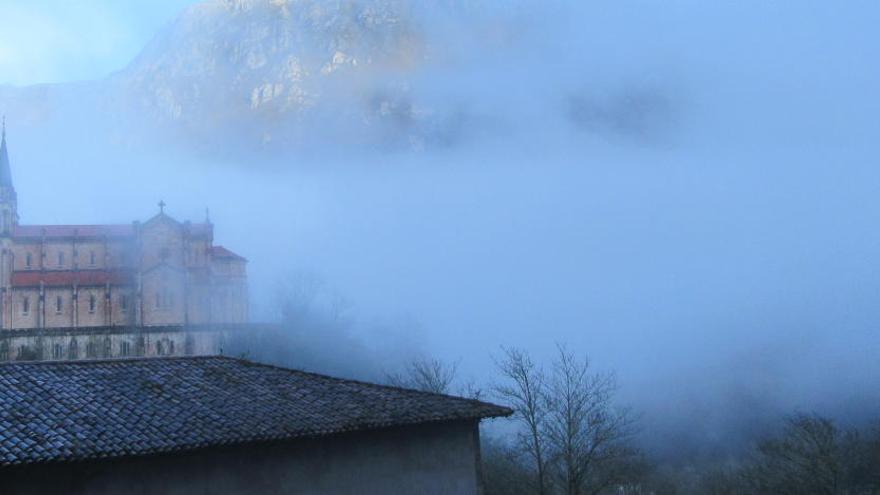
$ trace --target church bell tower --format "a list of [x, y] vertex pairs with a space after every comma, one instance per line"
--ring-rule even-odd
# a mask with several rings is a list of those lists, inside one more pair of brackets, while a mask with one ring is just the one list
[[5, 117], [3, 117], [2, 124], [2, 135], [0, 135], [0, 237], [5, 238], [11, 237], [13, 231], [18, 222], [17, 207], [17, 196], [13, 184], [6, 140], [6, 132]]
[[13, 269], [12, 237], [14, 229], [18, 222], [17, 207], [17, 195], [12, 182], [11, 170], [6, 141], [5, 115], [2, 119], [2, 129], [0, 129], [0, 328], [10, 328], [11, 322], [9, 318], [11, 305], [10, 299], [11, 277]]

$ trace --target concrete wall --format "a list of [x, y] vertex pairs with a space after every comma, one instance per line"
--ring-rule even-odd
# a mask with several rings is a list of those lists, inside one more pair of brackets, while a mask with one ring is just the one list
[[479, 493], [479, 437], [477, 421], [434, 424], [338, 435], [316, 439], [211, 449], [191, 453], [112, 461], [51, 465], [0, 470], [0, 488], [4, 494], [52, 494], [97, 495], [126, 493], [139, 495], [160, 494], [176, 495], [195, 494], [236, 495], [240, 494], [357, 495], [387, 494], [398, 495], [474, 495]]

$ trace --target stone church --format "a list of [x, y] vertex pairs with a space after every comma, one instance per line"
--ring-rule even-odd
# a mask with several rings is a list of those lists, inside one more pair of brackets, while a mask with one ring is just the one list
[[[12, 359], [8, 337], [13, 334], [28, 336], [36, 330], [55, 330], [40, 333], [47, 336], [64, 333], [83, 335], [93, 333], [117, 334], [121, 332], [179, 329], [244, 324], [248, 319], [246, 260], [228, 249], [213, 243], [213, 225], [208, 218], [199, 223], [181, 222], [166, 214], [164, 202], [160, 202], [158, 213], [147, 221], [111, 225], [28, 225], [19, 223], [16, 192], [13, 183], [4, 122], [0, 144], [0, 334], [6, 333], [6, 339], [0, 343], [0, 358]], [[137, 354], [131, 347], [136, 344], [122, 341], [117, 352], [102, 345], [101, 357]], [[56, 343], [44, 353], [46, 358], [71, 357], [71, 349]], [[176, 354], [195, 345], [178, 346], [179, 352], [168, 352], [174, 341], [169, 339], [165, 349], [153, 349], [157, 355]]]

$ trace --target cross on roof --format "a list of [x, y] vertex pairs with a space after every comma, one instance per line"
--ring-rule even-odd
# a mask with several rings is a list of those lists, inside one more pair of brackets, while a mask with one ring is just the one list
[[166, 204], [163, 199], [159, 201], [158, 205], [160, 209], [160, 213], [164, 213], [164, 209], [166, 205]]

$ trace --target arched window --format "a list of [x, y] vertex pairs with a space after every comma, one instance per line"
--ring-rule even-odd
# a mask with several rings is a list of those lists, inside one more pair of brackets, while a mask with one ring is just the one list
[[95, 342], [91, 341], [90, 340], [87, 344], [86, 349], [86, 357], [89, 358], [93, 358], [97, 357], [97, 346]]
[[109, 336], [104, 338], [102, 353], [103, 357], [111, 357], [112, 353], [112, 342]]
[[68, 348], [68, 355], [69, 359], [74, 360], [78, 359], [79, 357], [78, 343], [76, 339], [71, 339]]
[[120, 356], [122, 357], [126, 357], [130, 356], [131, 352], [131, 346], [130, 342], [126, 341], [122, 341], [120, 344]]
[[63, 347], [61, 344], [57, 343], [53, 345], [52, 354], [53, 359], [57, 359], [56, 360], [64, 358]]
[[159, 357], [160, 356], [164, 355], [164, 346], [162, 341], [161, 340], [156, 342], [156, 353]]

